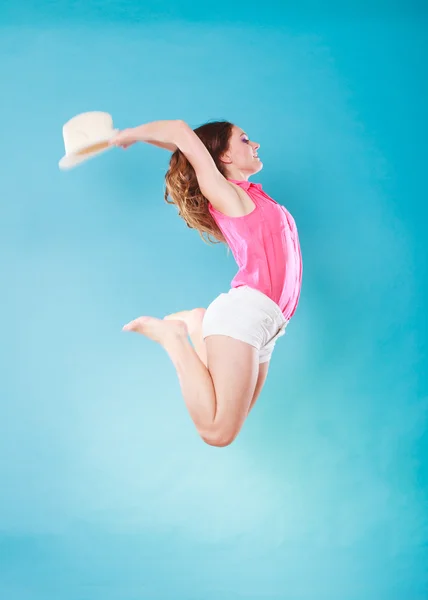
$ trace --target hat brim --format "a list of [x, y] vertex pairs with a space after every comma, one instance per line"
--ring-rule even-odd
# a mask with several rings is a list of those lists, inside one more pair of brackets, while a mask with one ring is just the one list
[[116, 134], [120, 130], [114, 130], [108, 137], [104, 137], [93, 142], [88, 146], [83, 147], [76, 151], [63, 156], [59, 162], [59, 168], [62, 170], [70, 169], [75, 167], [90, 159], [95, 157], [111, 149], [112, 147], [109, 142]]

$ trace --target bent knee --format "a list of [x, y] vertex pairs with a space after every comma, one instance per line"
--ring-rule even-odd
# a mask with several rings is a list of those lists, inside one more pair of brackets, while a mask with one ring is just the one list
[[221, 429], [217, 431], [207, 432], [200, 433], [202, 440], [209, 445], [216, 447], [225, 447], [231, 445], [236, 438], [240, 430], [221, 430]]

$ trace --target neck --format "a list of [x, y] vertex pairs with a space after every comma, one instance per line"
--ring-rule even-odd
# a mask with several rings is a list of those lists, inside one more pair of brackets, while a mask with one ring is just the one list
[[238, 181], [248, 181], [248, 180], [251, 175], [233, 167], [229, 169], [227, 169], [227, 179], [230, 179]]

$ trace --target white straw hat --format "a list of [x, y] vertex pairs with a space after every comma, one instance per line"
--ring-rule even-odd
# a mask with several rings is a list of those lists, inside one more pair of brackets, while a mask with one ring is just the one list
[[63, 134], [65, 149], [65, 155], [59, 162], [59, 169], [69, 169], [111, 148], [109, 142], [119, 130], [113, 128], [113, 121], [111, 115], [107, 113], [98, 111], [84, 112], [74, 117], [63, 126]]

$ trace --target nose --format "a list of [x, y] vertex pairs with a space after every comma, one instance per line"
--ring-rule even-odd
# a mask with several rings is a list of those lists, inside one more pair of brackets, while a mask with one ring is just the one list
[[256, 142], [253, 142], [253, 148], [254, 146], [255, 150], [258, 150], [260, 148], [260, 144]]

